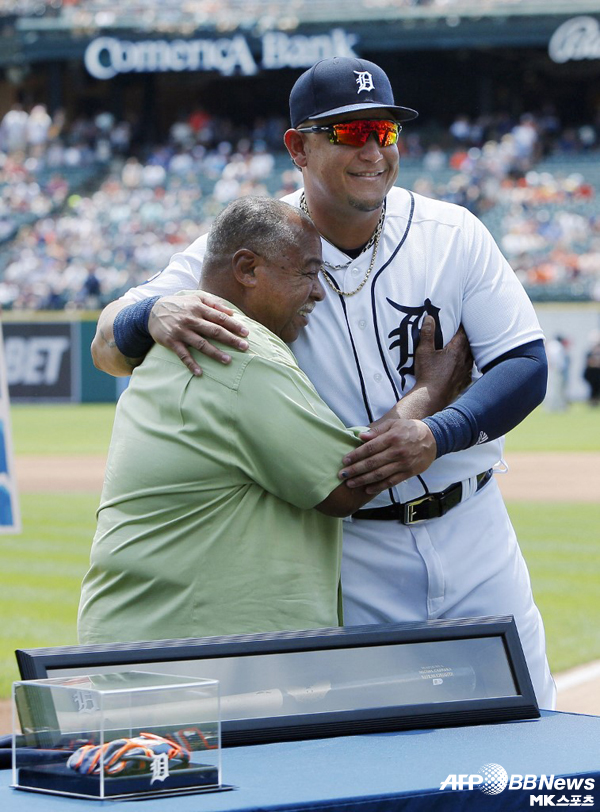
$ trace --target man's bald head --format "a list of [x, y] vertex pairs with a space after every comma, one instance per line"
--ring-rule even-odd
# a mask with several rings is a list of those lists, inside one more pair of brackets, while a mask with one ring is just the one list
[[215, 220], [209, 233], [199, 288], [222, 297], [285, 341], [293, 342], [306, 324], [314, 305], [325, 296], [319, 277], [322, 259], [320, 236], [311, 220], [305, 213], [286, 203], [269, 198], [257, 197], [243, 197], [229, 204]]
[[214, 281], [231, 271], [231, 260], [239, 249], [246, 249], [269, 260], [275, 260], [285, 248], [297, 243], [302, 226], [314, 229], [313, 221], [303, 212], [288, 204], [275, 199], [253, 196], [246, 196], [233, 201], [218, 215], [212, 225], [208, 236], [206, 252], [203, 263], [201, 287], [206, 280]]

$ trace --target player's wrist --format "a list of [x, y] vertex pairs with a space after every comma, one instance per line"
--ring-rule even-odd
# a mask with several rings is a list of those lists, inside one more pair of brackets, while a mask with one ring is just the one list
[[428, 424], [425, 419], [420, 421], [422, 425], [424, 434], [423, 443], [431, 457], [433, 462], [439, 456], [438, 451], [438, 446], [436, 437], [429, 424]]

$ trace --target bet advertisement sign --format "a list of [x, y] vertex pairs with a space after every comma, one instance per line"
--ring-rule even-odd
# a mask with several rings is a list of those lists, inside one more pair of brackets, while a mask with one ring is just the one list
[[6, 374], [11, 400], [60, 400], [69, 401], [73, 399], [74, 383], [75, 345], [73, 341], [71, 323], [5, 323], [4, 330]]

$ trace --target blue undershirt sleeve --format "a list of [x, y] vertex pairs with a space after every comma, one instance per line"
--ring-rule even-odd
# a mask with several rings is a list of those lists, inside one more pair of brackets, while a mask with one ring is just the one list
[[423, 420], [428, 425], [436, 440], [438, 457], [498, 438], [519, 424], [545, 398], [547, 379], [547, 362], [543, 340], [539, 339], [516, 348], [502, 355], [482, 369], [483, 375], [452, 404], [434, 415]]

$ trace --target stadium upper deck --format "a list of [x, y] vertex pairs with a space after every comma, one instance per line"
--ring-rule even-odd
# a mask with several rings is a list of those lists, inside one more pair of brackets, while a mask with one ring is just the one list
[[133, 0], [125, 4], [110, 0], [0, 0], [0, 14], [45, 19], [47, 25], [51, 19], [65, 23], [102, 26], [107, 24], [131, 25], [137, 28], [158, 23], [177, 25], [219, 25], [226, 16], [229, 26], [242, 26], [270, 19], [276, 24], [293, 25], [295, 19], [300, 22], [330, 22], [338, 20], [368, 22], [375, 18], [386, 19], [399, 17], [412, 18], [427, 18], [450, 15], [473, 17], [509, 15], [596, 13], [598, 9], [597, 0], [574, 0], [570, 3], [563, 0], [218, 0]]
[[575, 0], [569, 3], [564, 0], [162, 0], [133, 0], [124, 4], [113, 0], [0, 0], [0, 15], [19, 18], [18, 27], [23, 30], [51, 31], [81, 29], [91, 32], [113, 28], [158, 33], [189, 33], [198, 29], [212, 29], [222, 32], [240, 29], [293, 30], [302, 25], [327, 24], [343, 22], [367, 25], [380, 22], [403, 20], [409, 25], [445, 18], [451, 27], [456, 27], [461, 20], [491, 18], [596, 13], [598, 9], [598, 0]]
[[[327, 0], [41, 0], [0, 0], [0, 117], [18, 101], [28, 107], [44, 102], [51, 114], [62, 108], [68, 120], [107, 109], [119, 119], [128, 118], [146, 141], [163, 138], [184, 109], [193, 106], [244, 124], [259, 116], [287, 117], [288, 90], [300, 72], [321, 58], [336, 55], [357, 55], [380, 63], [390, 75], [397, 98], [421, 113], [410, 132], [447, 128], [457, 114], [479, 117], [503, 112], [515, 118], [526, 111], [558, 116], [562, 126], [596, 125], [600, 116], [600, 12], [599, 0]], [[588, 26], [584, 33], [574, 29], [575, 41], [566, 38], [557, 60], [551, 46], [558, 31], [574, 24]]]

